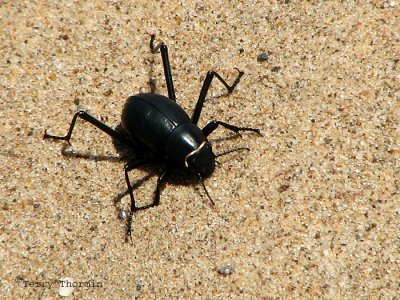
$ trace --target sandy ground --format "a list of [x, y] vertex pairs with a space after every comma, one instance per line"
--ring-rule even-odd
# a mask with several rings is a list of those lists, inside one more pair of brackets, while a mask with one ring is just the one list
[[[54, 1], [38, 4], [31, 1], [2, 1], [0, 5], [0, 180], [0, 241], [0, 299], [53, 299], [59, 297], [58, 279], [69, 277], [74, 280], [75, 289], [69, 298], [211, 299], [342, 298], [394, 299], [400, 295], [400, 197], [399, 193], [400, 113], [400, 2], [395, 0], [354, 3], [349, 1], [254, 1], [250, 4], [233, 4], [229, 1], [153, 2], [140, 0], [129, 3], [121, 1], [97, 1], [91, 4], [81, 4], [77, 1]], [[228, 95], [220, 83], [214, 82], [201, 117], [200, 127], [213, 118], [241, 126], [261, 128], [263, 137], [246, 132], [239, 138], [220, 128], [211, 138], [216, 153], [236, 147], [249, 147], [251, 152], [238, 152], [219, 158], [220, 164], [205, 184], [217, 205], [211, 207], [202, 187], [192, 180], [170, 180], [163, 193], [160, 206], [135, 214], [133, 244], [124, 243], [125, 222], [117, 218], [119, 209], [128, 207], [122, 161], [109, 136], [79, 120], [70, 145], [42, 139], [46, 127], [54, 134], [65, 134], [75, 111], [84, 109], [112, 127], [118, 126], [123, 105], [129, 95], [150, 90], [149, 81], [155, 82], [159, 92], [166, 94], [160, 55], [152, 55], [149, 49], [149, 33], [168, 44], [178, 103], [190, 113], [193, 109], [207, 70], [216, 70], [231, 83], [236, 78], [235, 66], [246, 73], [234, 93]], [[145, 168], [130, 173], [134, 185], [143, 182], [135, 193], [141, 204], [150, 202], [158, 170]]]

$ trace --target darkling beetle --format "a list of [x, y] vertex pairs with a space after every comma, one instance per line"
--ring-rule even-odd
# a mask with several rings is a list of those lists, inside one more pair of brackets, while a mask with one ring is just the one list
[[[246, 148], [237, 148], [223, 153], [216, 156], [212, 151], [212, 147], [207, 138], [219, 125], [238, 134], [242, 131], [250, 131], [261, 134], [259, 129], [243, 127], [239, 127], [215, 120], [208, 123], [204, 128], [200, 129], [197, 125], [208, 90], [215, 76], [226, 88], [230, 94], [239, 82], [244, 73], [238, 70], [239, 74], [231, 86], [217, 73], [213, 71], [208, 72], [202, 87], [198, 100], [191, 118], [185, 112], [176, 102], [175, 92], [169, 62], [167, 46], [162, 42], [154, 46], [155, 35], [151, 35], [150, 44], [151, 52], [155, 53], [160, 49], [168, 93], [168, 97], [153, 93], [141, 93], [128, 98], [122, 111], [121, 120], [122, 129], [129, 134], [131, 138], [109, 127], [84, 111], [78, 111], [72, 119], [68, 133], [64, 136], [57, 136], [48, 134], [46, 129], [43, 139], [70, 140], [74, 126], [78, 117], [90, 123], [121, 143], [129, 147], [134, 147], [136, 143], [147, 148], [148, 157], [141, 159], [132, 159], [125, 164], [124, 168], [126, 181], [130, 198], [130, 213], [127, 221], [126, 240], [131, 237], [133, 215], [135, 211], [141, 210], [160, 205], [160, 193], [173, 169], [178, 168], [186, 169], [196, 174], [208, 197], [214, 206], [214, 203], [207, 191], [204, 184], [204, 178], [210, 176], [215, 169], [216, 157], [230, 153], [237, 150], [250, 150]], [[158, 178], [153, 202], [144, 206], [136, 207], [132, 187], [129, 179], [128, 172], [142, 166], [157, 161], [162, 161], [166, 165]]]

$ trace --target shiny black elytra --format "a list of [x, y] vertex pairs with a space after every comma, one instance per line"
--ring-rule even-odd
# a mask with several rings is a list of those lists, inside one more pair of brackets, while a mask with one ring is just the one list
[[[92, 124], [116, 140], [129, 147], [134, 147], [132, 139], [149, 149], [148, 157], [138, 160], [130, 160], [124, 167], [127, 186], [131, 201], [130, 212], [127, 222], [126, 240], [131, 237], [133, 212], [159, 205], [161, 191], [172, 170], [177, 167], [189, 170], [197, 175], [210, 201], [214, 204], [204, 185], [204, 179], [212, 174], [215, 168], [216, 157], [240, 149], [249, 149], [245, 148], [238, 148], [216, 156], [212, 151], [212, 147], [207, 137], [220, 125], [236, 133], [243, 131], [250, 131], [260, 134], [260, 129], [234, 126], [221, 121], [214, 120], [201, 129], [197, 125], [211, 81], [215, 76], [226, 88], [230, 94], [239, 82], [244, 73], [240, 71], [234, 83], [230, 86], [220, 75], [213, 71], [208, 71], [191, 119], [176, 102], [175, 94], [169, 61], [167, 46], [162, 42], [154, 46], [155, 35], [151, 35], [150, 47], [153, 54], [160, 48], [168, 93], [168, 97], [152, 93], [141, 93], [128, 98], [122, 111], [121, 120], [122, 128], [131, 136], [132, 140], [101, 122], [84, 111], [78, 111], [72, 119], [69, 130], [66, 136], [56, 136], [48, 134], [46, 129], [44, 139], [70, 140], [74, 126], [78, 117]], [[129, 179], [128, 172], [141, 166], [160, 160], [165, 163], [165, 167], [158, 178], [153, 202], [144, 206], [136, 207], [133, 191]]]

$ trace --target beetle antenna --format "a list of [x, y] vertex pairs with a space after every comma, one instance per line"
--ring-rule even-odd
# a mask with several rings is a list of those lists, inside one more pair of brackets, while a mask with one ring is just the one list
[[215, 204], [210, 195], [204, 183], [204, 179], [202, 178], [200, 174], [198, 174], [200, 181], [201, 184], [206, 194], [212, 205], [213, 206], [215, 206]]
[[216, 155], [215, 157], [218, 157], [226, 155], [231, 153], [237, 151], [243, 150], [250, 151], [250, 149], [246, 147], [240, 147], [236, 148], [228, 150], [225, 151]]

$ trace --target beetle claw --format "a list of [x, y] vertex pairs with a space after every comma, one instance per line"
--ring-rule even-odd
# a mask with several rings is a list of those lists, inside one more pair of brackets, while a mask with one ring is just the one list
[[132, 225], [133, 211], [131, 211], [127, 221], [127, 226], [126, 231], [125, 242], [128, 242], [129, 239], [133, 245], [132, 232]]

